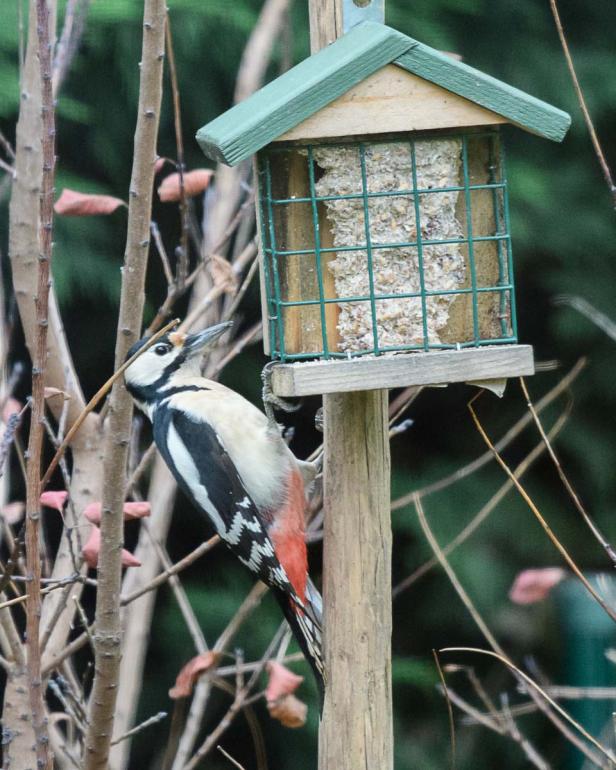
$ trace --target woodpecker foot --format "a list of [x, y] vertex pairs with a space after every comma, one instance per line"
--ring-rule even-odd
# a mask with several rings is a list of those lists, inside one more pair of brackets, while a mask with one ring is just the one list
[[276, 362], [270, 362], [262, 369], [261, 377], [263, 385], [262, 392], [262, 398], [264, 406], [264, 410], [266, 415], [270, 421], [275, 422], [274, 408], [287, 412], [293, 412], [298, 410], [301, 404], [293, 404], [275, 395], [272, 390], [271, 383], [271, 371]]

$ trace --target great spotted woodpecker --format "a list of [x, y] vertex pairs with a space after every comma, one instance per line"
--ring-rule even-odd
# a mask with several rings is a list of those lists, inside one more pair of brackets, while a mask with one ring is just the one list
[[[197, 509], [205, 515], [226, 545], [249, 570], [271, 588], [303, 652], [314, 671], [321, 695], [323, 691], [323, 667], [321, 655], [322, 600], [308, 575], [304, 525], [305, 498], [304, 479], [314, 474], [312, 466], [297, 460], [282, 438], [278, 426], [247, 400], [225, 386], [202, 377], [200, 370], [201, 355], [229, 327], [227, 322], [190, 335], [172, 333], [163, 337], [139, 357], [125, 372], [126, 386], [136, 404], [152, 422], [154, 439], [158, 449], [178, 483]], [[146, 337], [132, 346], [127, 358], [133, 355], [146, 341]]]

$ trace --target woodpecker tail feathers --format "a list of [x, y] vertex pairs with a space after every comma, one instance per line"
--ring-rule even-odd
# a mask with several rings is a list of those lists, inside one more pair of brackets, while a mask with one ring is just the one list
[[279, 590], [274, 591], [294, 635], [302, 651], [313, 671], [319, 691], [321, 707], [323, 703], [324, 693], [324, 672], [322, 656], [322, 598], [310, 578], [306, 588], [306, 600], [303, 607], [298, 606], [288, 595]]

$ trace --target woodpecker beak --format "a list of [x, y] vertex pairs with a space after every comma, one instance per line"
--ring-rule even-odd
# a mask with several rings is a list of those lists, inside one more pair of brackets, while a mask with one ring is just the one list
[[183, 347], [190, 357], [197, 355], [204, 351], [209, 345], [217, 339], [232, 326], [232, 322], [229, 321], [212, 326], [198, 333], [188, 335], [185, 339]]

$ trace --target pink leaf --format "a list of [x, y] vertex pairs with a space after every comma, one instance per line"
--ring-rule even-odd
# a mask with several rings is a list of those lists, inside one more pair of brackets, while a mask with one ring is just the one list
[[126, 203], [121, 199], [113, 196], [94, 194], [86, 194], [65, 188], [60, 197], [54, 205], [54, 209], [57, 214], [68, 216], [76, 216], [107, 215], [113, 213], [119, 206], [126, 206]]
[[[184, 189], [186, 197], [193, 197], [203, 192], [208, 186], [213, 175], [213, 171], [209, 169], [197, 169], [192, 171], [187, 172], [183, 174]], [[179, 173], [173, 173], [164, 178], [158, 189], [158, 193], [159, 197], [162, 202], [175, 202], [180, 200], [180, 178]]]
[[52, 508], [62, 513], [64, 505], [68, 497], [68, 493], [62, 489], [57, 491], [47, 491], [42, 493], [40, 497], [40, 504], [44, 506]]
[[278, 662], [270, 661], [266, 667], [269, 677], [268, 684], [265, 692], [265, 696], [268, 703], [272, 703], [287, 695], [292, 694], [299, 686], [303, 681], [303, 677], [297, 675]]
[[124, 514], [124, 520], [131, 520], [151, 516], [151, 507], [150, 502], [125, 502], [123, 510]]
[[83, 512], [86, 519], [94, 524], [99, 525], [101, 521], [102, 511], [102, 506], [100, 501], [96, 501], [87, 505]]
[[512, 602], [523, 605], [530, 604], [540, 601], [546, 598], [552, 589], [565, 578], [566, 574], [565, 569], [553, 567], [551, 568], [528, 569], [521, 572], [517, 575], [509, 592], [509, 597]]
[[154, 170], [156, 175], [159, 173], [167, 162], [173, 163], [170, 158], [164, 157], [158, 157], [155, 162]]
[[8, 524], [17, 524], [22, 518], [25, 511], [25, 503], [21, 501], [15, 501], [5, 504], [1, 509], [1, 514]]
[[2, 410], [1, 420], [6, 423], [12, 415], [20, 412], [22, 408], [22, 404], [14, 398], [9, 397], [6, 401]]
[[195, 683], [201, 674], [216, 666], [220, 658], [221, 654], [213, 651], [209, 651], [198, 655], [185, 664], [177, 676], [174, 687], [169, 690], [169, 697], [173, 699], [185, 698], [190, 696]]
[[[89, 567], [96, 569], [98, 565], [99, 556], [101, 545], [101, 534], [100, 530], [97, 526], [93, 526], [90, 531], [90, 535], [86, 543], [82, 549], [82, 557]], [[135, 556], [125, 549], [122, 549], [122, 553], [121, 562], [124, 567], [140, 567], [141, 563]]]
[[[149, 502], [125, 502], [123, 510], [124, 514], [124, 520], [131, 520], [150, 516], [151, 512], [151, 507]], [[91, 503], [84, 509], [83, 514], [92, 524], [100, 525], [102, 514], [102, 506], [100, 501], [96, 501]]]
[[271, 717], [280, 721], [282, 725], [293, 729], [302, 727], [305, 724], [307, 715], [307, 705], [290, 693], [273, 702], [268, 702], [268, 710]]

